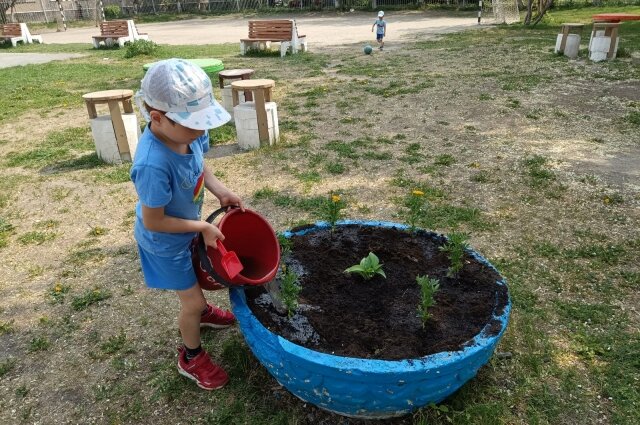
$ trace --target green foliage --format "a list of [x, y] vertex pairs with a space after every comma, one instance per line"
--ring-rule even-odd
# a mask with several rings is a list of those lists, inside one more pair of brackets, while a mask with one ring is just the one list
[[298, 277], [294, 272], [289, 269], [285, 269], [282, 279], [280, 289], [280, 294], [282, 302], [287, 310], [288, 317], [292, 317], [294, 314], [298, 306], [298, 296], [302, 288], [298, 282]]
[[30, 342], [28, 351], [31, 352], [45, 351], [49, 349], [51, 345], [50, 341], [44, 336], [39, 336], [32, 338]]
[[278, 232], [277, 235], [278, 240], [280, 247], [281, 252], [281, 256], [285, 256], [291, 253], [292, 244], [291, 239], [285, 236], [282, 233]]
[[356, 273], [363, 277], [365, 280], [369, 280], [377, 274], [382, 276], [382, 277], [386, 278], [386, 274], [384, 272], [377, 256], [372, 252], [370, 252], [367, 257], [363, 258], [358, 265], [351, 266], [344, 271], [346, 273]]
[[116, 19], [120, 17], [121, 15], [121, 10], [119, 6], [117, 5], [107, 5], [103, 7], [105, 18], [108, 20]]
[[418, 224], [427, 213], [428, 203], [424, 191], [418, 190], [416, 189], [406, 196], [404, 201], [404, 205], [406, 209], [406, 221], [409, 225], [412, 232], [416, 231]]
[[2, 248], [6, 246], [8, 242], [8, 236], [13, 232], [14, 228], [14, 226], [5, 219], [2, 217], [0, 217], [0, 248]]
[[417, 276], [416, 280], [421, 289], [421, 299], [418, 308], [418, 315], [421, 319], [424, 327], [426, 323], [431, 317], [429, 310], [435, 303], [434, 295], [439, 290], [439, 280], [434, 278], [430, 278], [426, 275], [422, 276]]
[[59, 304], [63, 303], [66, 295], [70, 291], [70, 286], [59, 283], [56, 283], [47, 293], [47, 295], [52, 304]]
[[0, 322], [0, 335], [8, 334], [9, 333], [13, 332], [13, 325], [15, 321], [11, 320], [7, 322]]
[[342, 210], [346, 208], [346, 204], [340, 195], [333, 192], [331, 192], [328, 198], [322, 206], [321, 210], [321, 214], [322, 218], [330, 224], [332, 228], [335, 227], [336, 222], [342, 217]]
[[72, 302], [72, 306], [75, 311], [80, 311], [84, 310], [90, 306], [111, 297], [111, 293], [109, 291], [98, 288], [88, 291], [84, 295], [77, 297], [75, 297]]
[[467, 233], [454, 232], [447, 234], [448, 241], [438, 249], [447, 254], [447, 257], [450, 261], [450, 265], [447, 274], [448, 277], [455, 277], [463, 267], [463, 258], [465, 250], [469, 247], [467, 243], [468, 237]]
[[143, 55], [146, 56], [153, 56], [157, 53], [160, 48], [159, 44], [149, 40], [139, 39], [132, 42], [126, 43], [126, 50], [124, 54], [124, 58], [130, 58]]
[[0, 378], [2, 377], [9, 372], [14, 368], [17, 362], [15, 359], [11, 358], [4, 361], [0, 362]]

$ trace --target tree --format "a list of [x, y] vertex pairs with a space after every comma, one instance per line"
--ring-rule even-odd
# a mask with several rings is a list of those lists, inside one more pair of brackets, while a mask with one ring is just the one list
[[540, 22], [545, 14], [553, 5], [553, 0], [537, 0], [537, 15], [532, 20], [532, 16], [533, 4], [534, 0], [528, 0], [527, 11], [524, 21], [524, 25], [529, 25], [534, 26]]
[[7, 12], [8, 10], [12, 10], [17, 2], [17, 0], [0, 0], [0, 22], [3, 23], [8, 23], [7, 16]]

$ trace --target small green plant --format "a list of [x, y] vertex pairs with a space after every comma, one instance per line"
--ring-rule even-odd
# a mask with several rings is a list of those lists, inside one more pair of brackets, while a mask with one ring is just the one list
[[358, 265], [351, 266], [344, 271], [346, 273], [356, 273], [363, 277], [365, 280], [369, 280], [377, 274], [382, 276], [382, 277], [386, 278], [386, 274], [384, 272], [377, 256], [372, 252], [370, 252], [367, 257], [363, 258]]
[[111, 297], [111, 293], [105, 290], [99, 288], [95, 288], [95, 289], [88, 291], [83, 295], [74, 298], [72, 302], [72, 306], [75, 311], [80, 311], [84, 310], [90, 306]]
[[283, 234], [279, 232], [277, 234], [278, 242], [280, 246], [281, 254], [283, 257], [287, 255], [291, 252], [292, 243], [290, 238], [288, 238]]
[[323, 217], [331, 226], [333, 228], [335, 227], [336, 223], [342, 216], [342, 210], [346, 208], [346, 204], [340, 195], [332, 192], [327, 200], [324, 204], [322, 209], [322, 213]]
[[55, 286], [50, 289], [47, 294], [52, 304], [59, 304], [63, 303], [66, 295], [70, 291], [70, 286], [61, 284], [62, 283], [56, 283]]
[[38, 336], [31, 339], [28, 351], [31, 352], [45, 351], [49, 349], [51, 345], [50, 341], [44, 336]]
[[422, 276], [417, 276], [416, 280], [421, 289], [421, 299], [418, 308], [418, 316], [423, 321], [423, 328], [426, 323], [431, 317], [429, 310], [435, 303], [434, 295], [439, 290], [439, 280], [434, 278], [430, 278], [426, 275]]
[[148, 40], [139, 39], [132, 42], [126, 43], [126, 50], [124, 56], [126, 58], [130, 58], [141, 55], [152, 56], [156, 53], [159, 48], [159, 45], [152, 41]]
[[413, 190], [405, 199], [405, 203], [404, 204], [407, 210], [407, 218], [406, 220], [409, 225], [412, 232], [415, 232], [418, 224], [422, 218], [426, 216], [428, 206], [424, 191], [418, 190]]
[[298, 282], [298, 277], [294, 272], [283, 266], [283, 271], [284, 271], [280, 287], [280, 294], [281, 300], [285, 307], [286, 308], [288, 317], [292, 317], [294, 314], [298, 306], [298, 296], [302, 288]]
[[453, 232], [447, 235], [448, 241], [438, 249], [447, 254], [447, 257], [450, 261], [450, 265], [447, 274], [448, 277], [455, 277], [459, 273], [463, 266], [463, 258], [465, 250], [468, 246], [467, 242], [468, 238], [467, 234], [459, 232]]

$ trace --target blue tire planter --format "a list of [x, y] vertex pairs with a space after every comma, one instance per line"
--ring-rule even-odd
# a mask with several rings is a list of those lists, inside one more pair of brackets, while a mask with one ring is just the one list
[[[419, 358], [395, 361], [362, 359], [332, 355], [312, 350], [293, 343], [266, 329], [257, 319], [248, 306], [243, 289], [233, 287], [230, 292], [232, 308], [247, 343], [254, 355], [276, 380], [296, 396], [323, 409], [346, 416], [360, 418], [384, 418], [404, 415], [431, 403], [439, 403], [460, 388], [463, 384], [476, 375], [481, 366], [488, 362], [507, 326], [511, 305], [510, 299], [499, 313], [494, 309], [494, 328], [496, 320], [501, 324], [500, 332], [489, 332], [490, 322], [460, 351], [438, 353]], [[340, 221], [338, 225], [354, 224], [402, 229], [408, 229], [405, 225], [387, 222], [355, 221]], [[285, 236], [299, 235], [328, 227], [327, 223], [320, 223], [296, 232], [286, 232]], [[481, 263], [495, 270], [491, 264], [475, 251], [469, 250], [470, 254]], [[497, 284], [506, 286], [505, 280], [501, 279]]]

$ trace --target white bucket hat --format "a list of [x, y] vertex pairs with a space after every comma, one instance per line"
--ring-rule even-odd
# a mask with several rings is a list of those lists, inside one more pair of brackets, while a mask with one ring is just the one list
[[378, 13], [378, 17], [383, 17], [384, 15], [384, 11], [379, 11]]
[[164, 112], [168, 118], [185, 127], [198, 130], [206, 130], [218, 127], [228, 122], [231, 118], [229, 114], [214, 98], [210, 79], [200, 67], [186, 60], [174, 58], [157, 62], [148, 69], [141, 83], [141, 88], [136, 94], [136, 102], [146, 120], [150, 122], [150, 117], [142, 102], [153, 108]]

